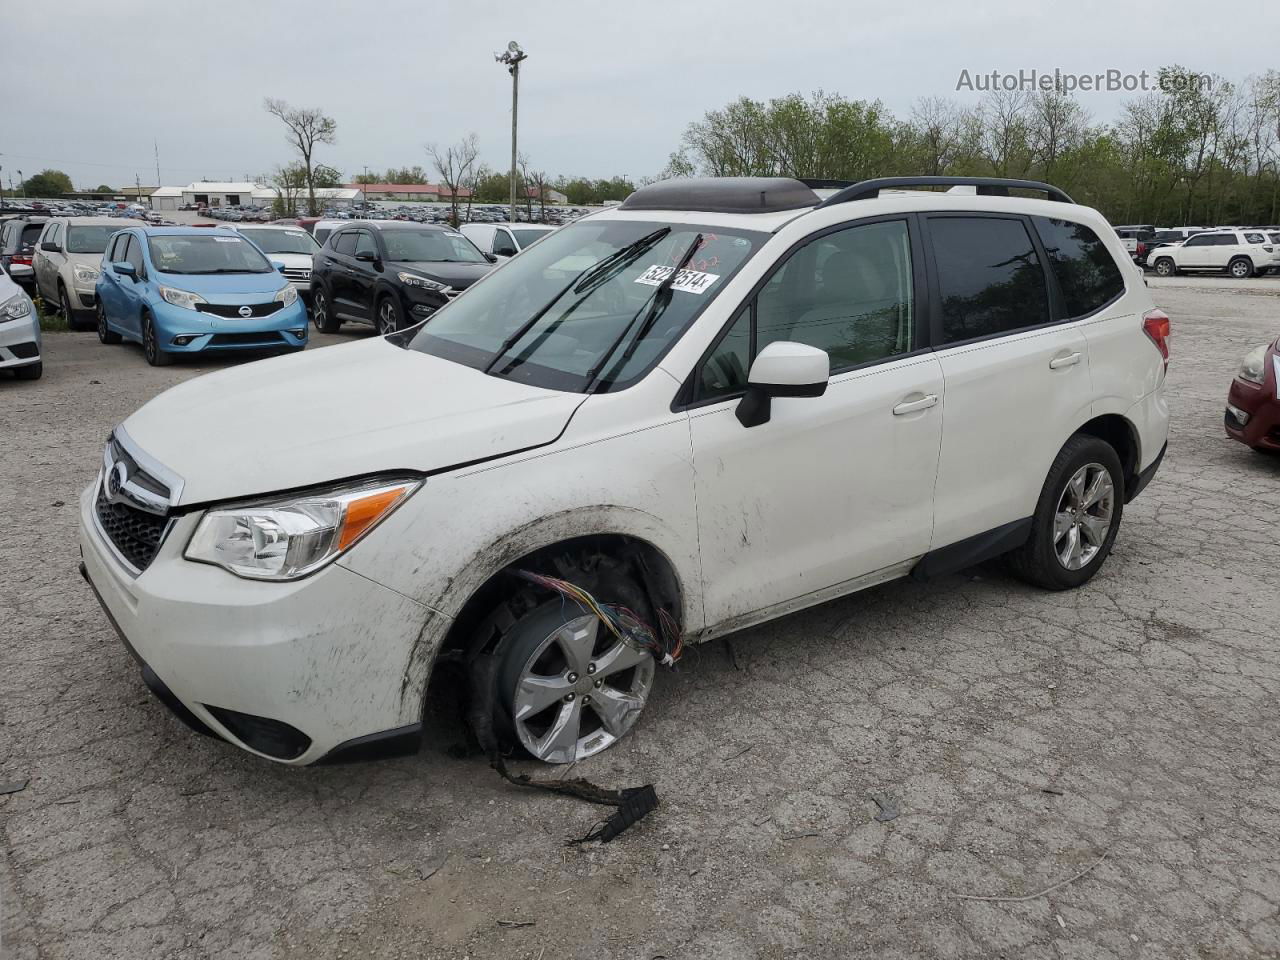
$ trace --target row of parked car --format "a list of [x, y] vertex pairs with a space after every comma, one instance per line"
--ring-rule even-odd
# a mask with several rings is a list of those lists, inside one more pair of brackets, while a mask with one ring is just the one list
[[[466, 224], [461, 232], [450, 227], [393, 220], [370, 221], [304, 219], [266, 224], [246, 223], [157, 228], [139, 219], [23, 216], [10, 218], [0, 229], [0, 262], [26, 305], [34, 295], [61, 311], [71, 329], [95, 328], [104, 345], [137, 340], [151, 365], [167, 364], [175, 355], [210, 350], [301, 350], [307, 343], [309, 302], [317, 329], [333, 333], [345, 322], [368, 323], [385, 335], [421, 322], [501, 261], [515, 254], [555, 228], [522, 224]], [[34, 354], [6, 358], [30, 377], [40, 376], [38, 321], [30, 310]]]
[[1167, 278], [1181, 272], [1222, 271], [1238, 279], [1265, 275], [1270, 272], [1280, 273], [1280, 226], [1244, 227], [1227, 226], [1211, 228], [1196, 227], [1156, 228], [1149, 225], [1125, 225], [1114, 228], [1136, 264]]

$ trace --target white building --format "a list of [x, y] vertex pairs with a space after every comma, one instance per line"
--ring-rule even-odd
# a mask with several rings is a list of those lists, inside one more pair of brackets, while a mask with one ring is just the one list
[[[209, 182], [197, 181], [182, 187], [161, 187], [151, 193], [151, 209], [159, 211], [173, 211], [185, 206], [227, 207], [256, 205], [269, 206], [279, 195], [275, 188], [251, 182]], [[342, 188], [316, 188], [316, 198], [321, 207], [331, 209], [344, 209], [364, 202], [364, 194], [360, 189]], [[305, 202], [307, 194], [305, 190], [299, 192], [300, 201]]]
[[159, 211], [171, 211], [176, 210], [183, 204], [183, 187], [160, 187], [150, 194], [151, 209]]
[[[317, 203], [322, 209], [331, 209], [340, 210], [364, 203], [365, 197], [362, 189], [344, 188], [318, 188], [315, 191]], [[279, 192], [273, 187], [256, 186], [252, 192], [250, 202], [262, 206], [269, 206], [279, 197]], [[305, 206], [308, 199], [308, 192], [304, 188], [298, 191], [298, 206]]]

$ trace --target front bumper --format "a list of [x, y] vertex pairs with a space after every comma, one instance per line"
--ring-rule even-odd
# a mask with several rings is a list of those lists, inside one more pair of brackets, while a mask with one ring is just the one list
[[[1272, 369], [1261, 386], [1238, 378], [1233, 380], [1228, 397], [1228, 405], [1224, 418], [1224, 426], [1227, 436], [1254, 448], [1280, 451], [1280, 396], [1277, 389], [1277, 379], [1280, 375], [1273, 367], [1280, 366], [1272, 352], [1267, 355], [1268, 366]], [[1237, 411], [1247, 416], [1247, 423], [1241, 423]]]
[[[116, 559], [94, 517], [97, 482], [81, 494], [80, 541], [84, 574], [118, 633], [141, 665], [149, 686], [186, 724], [265, 758], [295, 766], [346, 758], [358, 751], [376, 752], [390, 743], [400, 752], [415, 747], [421, 719], [422, 690], [410, 689], [407, 679], [416, 646], [435, 612], [335, 563], [303, 580], [286, 583], [249, 582], [213, 566], [186, 561], [180, 556], [199, 519], [199, 510], [174, 517], [154, 561], [136, 577]], [[293, 748], [272, 736], [283, 730], [300, 734]]]
[[34, 308], [29, 315], [18, 319], [0, 322], [0, 369], [4, 369], [28, 365], [41, 360], [41, 338], [38, 318]]
[[[162, 349], [170, 353], [194, 353], [224, 350], [240, 350], [283, 347], [302, 348], [308, 343], [308, 322], [305, 304], [299, 299], [265, 317], [225, 317], [175, 306], [162, 301], [152, 306], [156, 332]], [[188, 339], [185, 343], [174, 342], [179, 339]]]

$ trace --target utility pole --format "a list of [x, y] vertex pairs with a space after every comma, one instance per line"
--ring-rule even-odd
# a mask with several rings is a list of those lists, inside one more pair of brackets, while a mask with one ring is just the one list
[[135, 172], [135, 183], [137, 199], [136, 202], [141, 206], [141, 198], [140, 179], [139, 175]]
[[163, 185], [160, 176], [160, 168], [158, 156], [158, 141], [153, 141], [154, 152], [156, 173], [156, 187], [158, 188]]
[[496, 61], [507, 65], [513, 81], [512, 100], [512, 136], [510, 182], [510, 222], [516, 223], [516, 189], [518, 162], [517, 139], [518, 101], [518, 80], [520, 63], [528, 57], [515, 40], [509, 42], [506, 52], [499, 55], [495, 54]]

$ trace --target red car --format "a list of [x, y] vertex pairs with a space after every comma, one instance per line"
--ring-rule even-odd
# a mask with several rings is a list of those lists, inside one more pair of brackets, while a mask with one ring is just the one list
[[1280, 451], [1280, 339], [1271, 344], [1258, 347], [1245, 357], [1230, 388], [1225, 417], [1225, 426], [1228, 436], [1259, 450]]

